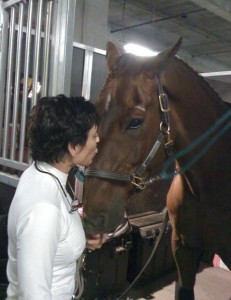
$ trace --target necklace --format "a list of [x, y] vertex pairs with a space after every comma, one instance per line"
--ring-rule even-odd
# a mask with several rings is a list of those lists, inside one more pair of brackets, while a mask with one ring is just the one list
[[[72, 213], [78, 209], [78, 205], [76, 205], [76, 200], [78, 199], [74, 199], [74, 202], [73, 200], [71, 204], [69, 200], [68, 201], [68, 197], [58, 177], [51, 173], [46, 171], [44, 171], [38, 168], [36, 161], [35, 163], [35, 167], [39, 172], [52, 176], [57, 182], [58, 183], [67, 202], [70, 207], [70, 209], [69, 213]], [[71, 190], [73, 191], [72, 187]], [[69, 186], [70, 188], [70, 183]]]

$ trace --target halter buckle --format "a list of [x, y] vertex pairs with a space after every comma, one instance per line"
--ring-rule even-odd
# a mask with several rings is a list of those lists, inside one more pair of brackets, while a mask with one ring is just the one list
[[159, 100], [161, 111], [165, 113], [165, 112], [169, 112], [170, 110], [168, 106], [168, 99], [167, 94], [163, 92], [164, 93], [160, 93], [159, 96]]
[[146, 183], [145, 185], [143, 178], [135, 175], [134, 173], [131, 177], [131, 183], [137, 187], [138, 189], [142, 190], [146, 187]]

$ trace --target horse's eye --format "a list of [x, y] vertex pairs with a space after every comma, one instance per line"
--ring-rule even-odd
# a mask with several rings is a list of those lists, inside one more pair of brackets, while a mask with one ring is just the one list
[[131, 119], [128, 124], [127, 127], [127, 129], [136, 129], [140, 127], [142, 125], [143, 121], [142, 119]]

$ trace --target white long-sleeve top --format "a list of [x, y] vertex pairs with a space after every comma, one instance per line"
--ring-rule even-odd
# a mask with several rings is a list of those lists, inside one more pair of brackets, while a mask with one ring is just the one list
[[[71, 199], [66, 191], [69, 202], [65, 197], [57, 180], [50, 175], [39, 172], [33, 163], [21, 176], [16, 192], [9, 210], [8, 223], [8, 255], [7, 274], [9, 282], [7, 293], [7, 300], [42, 300], [70, 300], [74, 291], [74, 278], [76, 267], [76, 261], [82, 253], [85, 247], [86, 240], [80, 217], [77, 211], [71, 214], [69, 214]], [[39, 169], [54, 174], [59, 180], [65, 190], [67, 175], [48, 164], [39, 162], [37, 165]]]

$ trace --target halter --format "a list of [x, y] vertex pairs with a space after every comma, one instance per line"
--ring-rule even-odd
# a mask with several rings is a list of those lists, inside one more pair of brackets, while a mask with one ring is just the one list
[[137, 167], [133, 174], [128, 175], [105, 171], [104, 170], [90, 169], [86, 169], [85, 174], [86, 177], [94, 177], [109, 180], [124, 182], [130, 183], [136, 186], [137, 189], [143, 190], [146, 186], [151, 184], [155, 182], [163, 180], [162, 175], [157, 175], [148, 179], [144, 179], [142, 176], [148, 167], [155, 156], [163, 141], [166, 140], [164, 145], [167, 156], [169, 156], [172, 148], [172, 141], [170, 137], [170, 127], [169, 114], [168, 97], [166, 93], [164, 92], [163, 87], [160, 81], [159, 76], [156, 76], [156, 78], [158, 89], [158, 94], [160, 113], [160, 120], [161, 118], [160, 126], [160, 130], [159, 134], [150, 151], [145, 159], [140, 166]]

